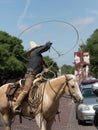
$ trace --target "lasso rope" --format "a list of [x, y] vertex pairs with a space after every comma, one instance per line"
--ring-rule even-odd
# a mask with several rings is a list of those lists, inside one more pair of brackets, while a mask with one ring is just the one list
[[[59, 51], [57, 51], [52, 45], [52, 48], [57, 54], [59, 56], [54, 58], [55, 60], [60, 57], [64, 55], [69, 53], [70, 52], [75, 48], [78, 43], [79, 39], [79, 35], [78, 31], [75, 26], [68, 22], [61, 20], [47, 20], [45, 21], [39, 22], [28, 27], [21, 32], [18, 37], [20, 38], [24, 32], [32, 28], [41, 24], [48, 23], [56, 22], [57, 23], [63, 23], [67, 25], [68, 25], [75, 30], [77, 38], [76, 37], [76, 41], [73, 47], [67, 51], [63, 53], [59, 53]], [[52, 61], [53, 61], [53, 60], [52, 59]], [[53, 64], [52, 63], [52, 65], [53, 65]]]

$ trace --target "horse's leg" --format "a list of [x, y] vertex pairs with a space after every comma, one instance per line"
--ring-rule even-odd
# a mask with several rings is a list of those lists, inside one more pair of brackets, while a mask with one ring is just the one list
[[47, 130], [46, 127], [46, 122], [41, 113], [40, 113], [35, 116], [36, 122], [40, 130]]
[[5, 130], [11, 130], [11, 122], [10, 124], [9, 115], [8, 117], [7, 113], [3, 113], [5, 114], [2, 114], [3, 123], [5, 128]]
[[50, 119], [52, 120], [47, 120], [46, 122], [46, 126], [47, 130], [51, 130], [52, 128], [53, 123], [55, 119], [55, 118]]
[[2, 116], [3, 121], [5, 129], [6, 130], [11, 130], [11, 125], [14, 120], [14, 116], [15, 117], [12, 113], [5, 112], [7, 113], [3, 113]]

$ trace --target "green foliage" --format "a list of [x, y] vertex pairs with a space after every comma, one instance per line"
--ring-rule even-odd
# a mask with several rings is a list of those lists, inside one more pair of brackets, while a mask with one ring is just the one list
[[93, 34], [92, 34], [90, 38], [87, 39], [87, 41], [86, 45], [83, 46], [83, 51], [89, 51], [90, 53], [90, 71], [94, 77], [98, 78], [98, 29], [96, 29]]
[[[57, 63], [52, 60], [49, 56], [45, 56], [47, 57], [44, 57], [45, 62], [48, 66], [50, 70], [54, 72], [57, 77], [58, 68]], [[50, 73], [48, 77], [54, 77], [52, 75], [54, 74]]]
[[25, 55], [25, 52], [23, 46], [21, 44], [22, 42], [23, 41], [15, 37], [11, 36], [7, 33], [2, 31], [0, 31], [0, 84], [4, 84], [4, 83], [8, 81], [6, 80], [12, 79], [16, 79], [24, 76], [26, 69], [26, 62], [23, 57], [27, 57]]
[[74, 74], [74, 67], [69, 65], [63, 65], [61, 68], [61, 73], [64, 74]]

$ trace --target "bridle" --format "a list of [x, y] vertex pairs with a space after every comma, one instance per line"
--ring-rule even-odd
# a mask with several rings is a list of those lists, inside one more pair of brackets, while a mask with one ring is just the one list
[[[76, 98], [72, 93], [70, 89], [70, 86], [68, 82], [72, 79], [74, 79], [72, 78], [70, 79], [68, 79], [66, 83], [66, 87], [68, 87], [68, 90], [71, 98], [75, 100], [73, 101], [76, 101]], [[66, 77], [65, 75], [66, 79], [68, 78]]]
[[[53, 92], [57, 95], [56, 98], [59, 94], [59, 93], [55, 91], [55, 90], [51, 84], [50, 80], [49, 82], [50, 88], [51, 88]], [[62, 87], [62, 90], [65, 89], [66, 83], [66, 75], [65, 77], [65, 81]]]

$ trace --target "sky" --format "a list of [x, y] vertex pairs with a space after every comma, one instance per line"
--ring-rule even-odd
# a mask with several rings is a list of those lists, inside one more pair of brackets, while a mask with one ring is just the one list
[[62, 64], [73, 65], [74, 59], [74, 52], [78, 52], [80, 42], [81, 38], [84, 44], [85, 44], [87, 40], [93, 33], [98, 27], [98, 0], [0, 0], [0, 31], [4, 31], [10, 34], [11, 35], [19, 38], [22, 39], [22, 46], [23, 44], [25, 50], [28, 50], [30, 47], [30, 41], [34, 41], [35, 42], [39, 45], [44, 45], [49, 39], [53, 44], [52, 43], [53, 49], [52, 47], [49, 51], [42, 55], [48, 55], [56, 61], [59, 66], [60, 66], [64, 65]]

